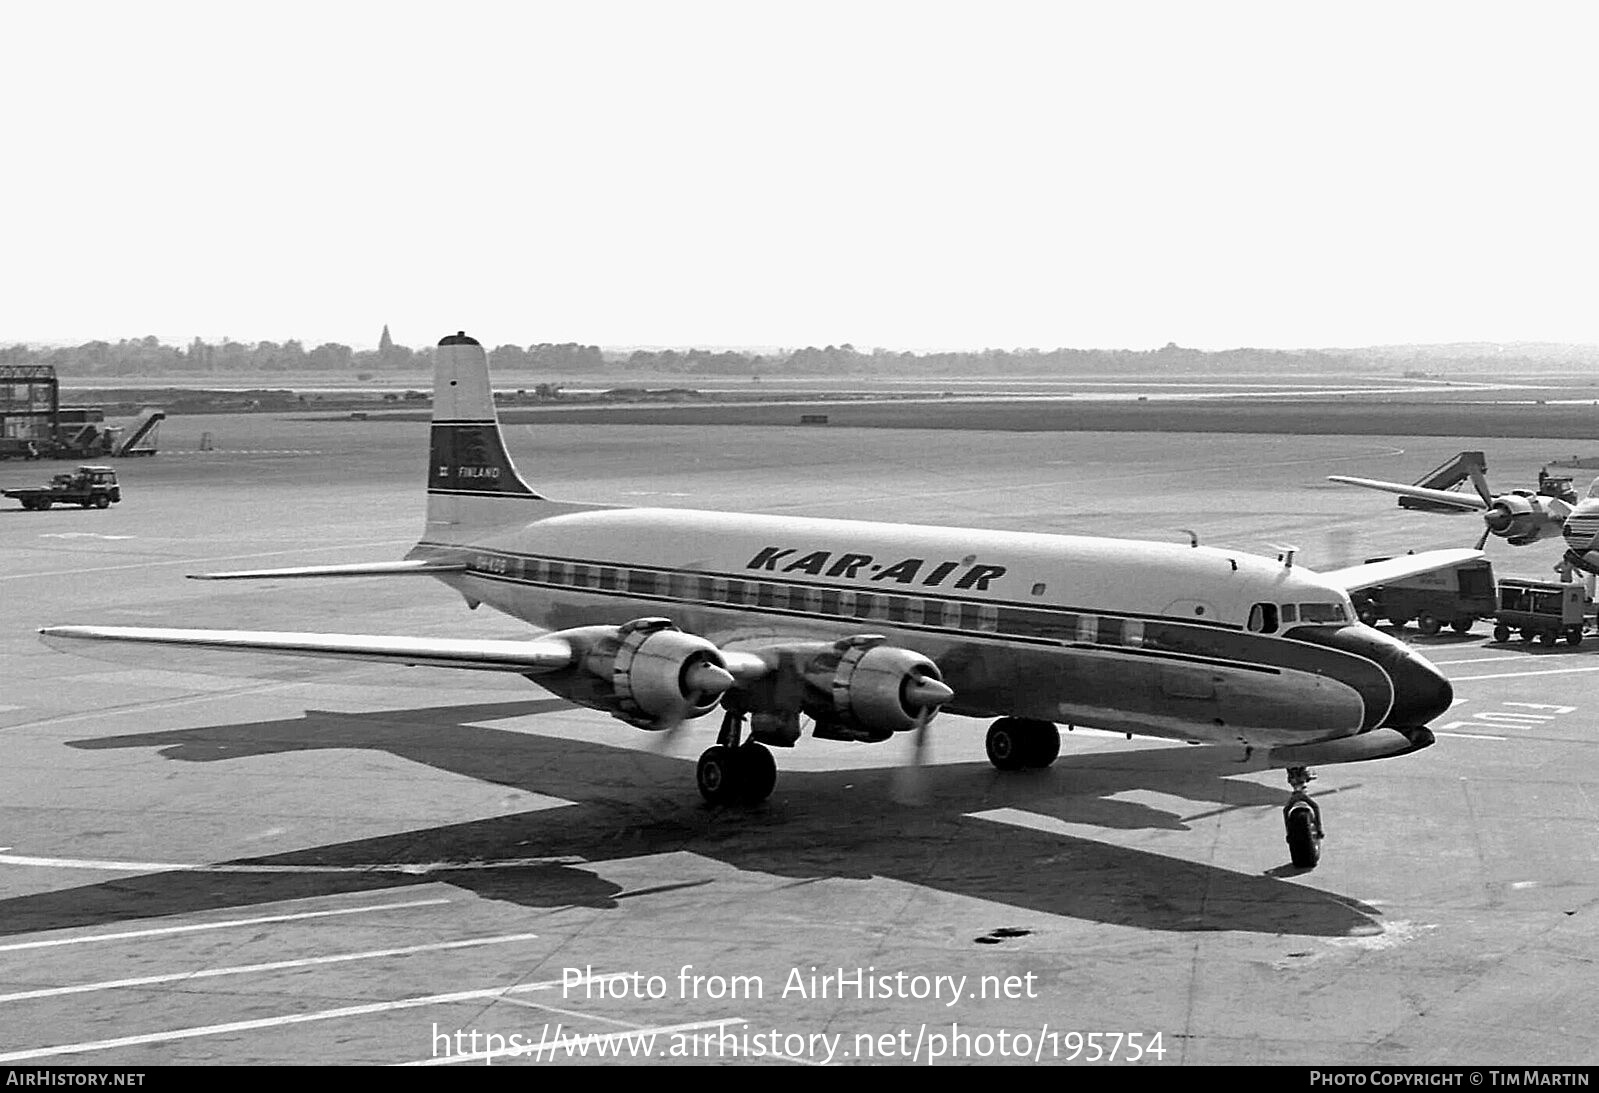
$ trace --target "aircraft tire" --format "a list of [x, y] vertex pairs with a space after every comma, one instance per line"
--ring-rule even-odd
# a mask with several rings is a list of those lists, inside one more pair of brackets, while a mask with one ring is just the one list
[[735, 755], [737, 797], [744, 803], [757, 804], [767, 799], [775, 788], [778, 772], [774, 757], [770, 749], [757, 742], [749, 741], [737, 748]]
[[1028, 741], [1027, 754], [1027, 766], [1037, 768], [1047, 768], [1056, 760], [1060, 751], [1060, 734], [1054, 723], [1045, 721], [1032, 722], [1034, 733]]
[[737, 755], [733, 749], [723, 745], [714, 745], [701, 754], [696, 769], [696, 782], [701, 795], [707, 803], [714, 805], [725, 805], [733, 803], [738, 798], [741, 773]]
[[985, 742], [985, 750], [992, 765], [999, 770], [1011, 771], [1021, 769], [1027, 765], [1027, 735], [1020, 718], [999, 718], [989, 727]]
[[1290, 806], [1285, 812], [1286, 840], [1289, 846], [1292, 864], [1298, 868], [1314, 868], [1319, 862], [1320, 840], [1317, 836], [1313, 810], [1308, 804], [1301, 803]]

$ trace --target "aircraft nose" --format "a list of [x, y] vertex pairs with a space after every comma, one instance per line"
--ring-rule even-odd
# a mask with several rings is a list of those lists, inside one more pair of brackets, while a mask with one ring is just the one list
[[1393, 705], [1383, 726], [1396, 728], [1422, 726], [1446, 712], [1454, 702], [1452, 684], [1435, 666], [1417, 654], [1407, 650], [1386, 667], [1393, 681], [1395, 695]]

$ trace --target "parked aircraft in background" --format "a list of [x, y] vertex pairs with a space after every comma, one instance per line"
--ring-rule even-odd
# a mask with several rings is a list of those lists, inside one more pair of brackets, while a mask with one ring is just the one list
[[1293, 862], [1308, 868], [1320, 858], [1320, 811], [1306, 792], [1311, 766], [1403, 755], [1434, 743], [1426, 724], [1452, 704], [1450, 683], [1417, 652], [1356, 620], [1348, 592], [1481, 557], [1477, 550], [1438, 551], [1317, 575], [1283, 555], [1274, 560], [1223, 549], [1100, 538], [673, 509], [615, 507], [548, 500], [523, 480], [503, 446], [483, 349], [459, 333], [438, 346], [425, 533], [404, 561], [208, 574], [211, 579], [427, 575], [450, 585], [474, 608], [482, 603], [551, 632], [518, 641], [128, 627], [51, 627], [48, 637], [268, 652], [523, 674], [558, 695], [653, 732], [723, 709], [719, 736], [697, 761], [698, 790], [713, 805], [759, 802], [774, 790], [777, 770], [771, 749], [795, 746], [807, 717], [815, 737], [871, 743], [913, 733], [918, 756], [937, 711], [996, 718], [987, 732], [987, 756], [1001, 770], [1048, 766], [1059, 754], [1059, 723], [1248, 749], [1287, 770], [1291, 793], [1283, 813]]
[[1475, 546], [1482, 550], [1490, 536], [1502, 537], [1513, 546], [1523, 546], [1560, 536], [1568, 548], [1556, 568], [1572, 568], [1599, 575], [1599, 477], [1589, 488], [1587, 496], [1579, 500], [1566, 478], [1541, 475], [1538, 490], [1518, 489], [1494, 495], [1485, 478], [1480, 452], [1464, 452], [1438, 470], [1447, 471], [1455, 481], [1470, 481], [1474, 491], [1432, 488], [1422, 484], [1409, 484], [1347, 476], [1329, 476], [1329, 480], [1400, 495], [1402, 504], [1409, 498], [1430, 511], [1481, 511], [1485, 527]]

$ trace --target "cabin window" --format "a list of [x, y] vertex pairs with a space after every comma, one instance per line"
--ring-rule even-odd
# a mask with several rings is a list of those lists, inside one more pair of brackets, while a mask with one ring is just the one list
[[1251, 609], [1247, 629], [1253, 632], [1269, 634], [1276, 632], [1279, 626], [1279, 615], [1277, 605], [1269, 603], [1256, 603]]
[[821, 590], [820, 597], [819, 614], [834, 616], [845, 613], [840, 609], [840, 593], [834, 589]]
[[748, 602], [746, 598], [746, 583], [739, 580], [728, 580], [726, 588], [726, 602], [733, 604], [742, 604]]
[[639, 570], [630, 570], [628, 574], [628, 590], [634, 594], [653, 595], [657, 593], [657, 575], [651, 572]]
[[1281, 613], [1281, 621], [1285, 624], [1293, 623], [1297, 621], [1298, 617], [1298, 607], [1294, 604], [1283, 604], [1280, 609]]
[[961, 629], [961, 613], [959, 604], [951, 602], [944, 602], [941, 606], [941, 615], [940, 626], [951, 629]]
[[548, 579], [551, 584], [564, 585], [568, 583], [567, 568], [566, 563], [553, 561], [548, 563]]
[[1099, 622], [1099, 643], [1113, 645], [1122, 643], [1124, 630], [1124, 620], [1113, 618], [1101, 618]]
[[858, 618], [869, 618], [873, 616], [874, 598], [873, 594], [862, 592], [855, 594], [854, 615]]
[[837, 593], [837, 609], [835, 613], [841, 616], [848, 617], [856, 615], [855, 591], [851, 590], [842, 590]]
[[1031, 591], [1031, 595], [1036, 596], [1043, 596], [1046, 590], [1046, 582], [1037, 582], [1032, 585]]
[[1143, 620], [1128, 619], [1123, 621], [1122, 644], [1138, 647], [1143, 646], [1145, 633]]
[[773, 584], [763, 582], [756, 586], [756, 602], [759, 607], [771, 607], [776, 606], [775, 601], [776, 588]]
[[996, 632], [998, 628], [998, 611], [996, 606], [981, 603], [978, 607], [978, 630], [986, 632]]
[[598, 570], [599, 588], [615, 591], [618, 587], [619, 570], [611, 567], [603, 567]]
[[1077, 617], [1076, 632], [1076, 641], [1084, 643], [1093, 643], [1097, 641], [1097, 616], [1087, 615], [1081, 615]]

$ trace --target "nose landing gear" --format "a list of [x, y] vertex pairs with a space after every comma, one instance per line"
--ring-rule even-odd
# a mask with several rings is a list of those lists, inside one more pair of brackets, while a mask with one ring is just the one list
[[1295, 867], [1309, 869], [1318, 864], [1323, 832], [1319, 808], [1304, 789], [1315, 776], [1307, 767], [1290, 767], [1286, 770], [1292, 793], [1284, 807], [1286, 839], [1290, 849], [1292, 863]]

